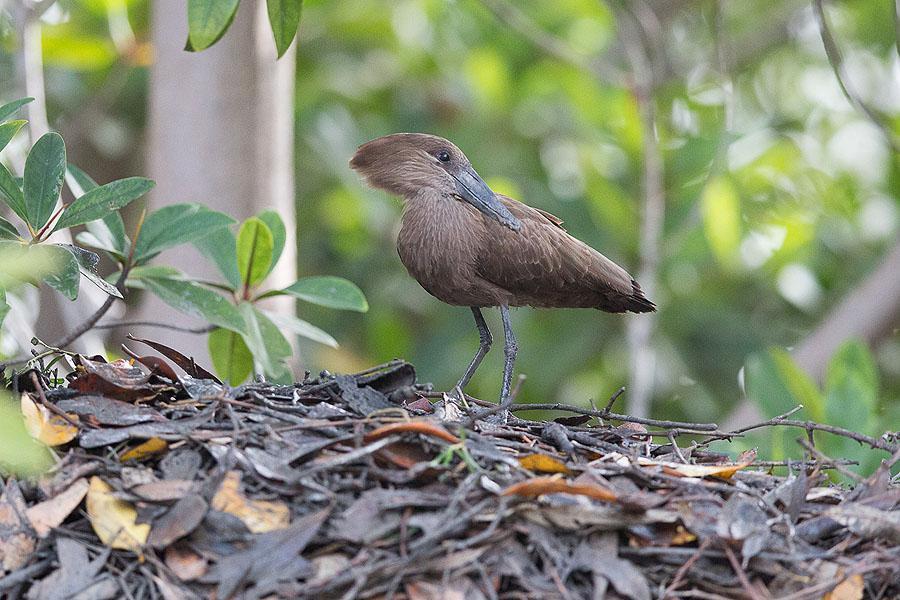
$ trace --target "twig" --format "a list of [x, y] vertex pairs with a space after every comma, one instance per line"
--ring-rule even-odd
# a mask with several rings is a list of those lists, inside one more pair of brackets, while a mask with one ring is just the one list
[[546, 55], [585, 71], [592, 72], [605, 82], [618, 85], [623, 80], [623, 75], [606, 63], [580, 53], [575, 50], [563, 39], [555, 36], [545, 30], [529, 18], [527, 14], [514, 4], [503, 0], [480, 0], [486, 9], [490, 11], [497, 20], [516, 32]]
[[678, 570], [670, 583], [661, 595], [662, 598], [666, 598], [680, 586], [687, 573], [690, 569], [703, 555], [710, 545], [713, 538], [706, 538], [701, 543], [696, 550]]
[[[93, 328], [100, 319], [105, 315], [116, 299], [114, 296], [107, 296], [106, 300], [99, 308], [72, 331], [55, 344], [56, 347], [64, 347], [68, 346], [88, 331]], [[127, 278], [130, 268], [126, 266], [123, 269], [115, 285], [121, 292], [124, 287], [124, 283]]]
[[786, 417], [800, 410], [803, 406], [798, 406], [787, 413], [766, 421], [735, 430], [724, 434], [713, 434], [709, 439], [702, 441], [701, 446], [717, 439], [729, 439], [732, 434], [742, 434], [748, 431], [770, 426], [777, 426], [794, 427], [804, 429], [810, 434], [814, 431], [821, 431], [848, 438], [876, 449], [882, 450], [892, 454], [897, 451], [900, 445], [891, 443], [843, 428], [809, 421], [790, 420]]
[[32, 381], [42, 405], [50, 411], [64, 420], [70, 425], [78, 429], [79, 427], [79, 423], [75, 421], [68, 415], [54, 404], [48, 401], [44, 393], [43, 388], [39, 379], [34, 371], [30, 373]]
[[521, 373], [515, 383], [506, 400], [486, 410], [473, 413], [470, 417], [468, 423], [468, 428], [473, 428], [475, 421], [482, 420], [499, 413], [504, 413], [509, 410], [520, 390], [522, 384], [527, 377]]
[[823, 0], [813, 0], [813, 6], [821, 37], [828, 60], [836, 79], [843, 94], [851, 105], [864, 114], [882, 133], [895, 154], [900, 153], [900, 146], [890, 127], [876, 109], [863, 100], [844, 80], [842, 71], [843, 59], [841, 52], [829, 28], [825, 13]]
[[107, 329], [118, 328], [141, 327], [152, 327], [163, 328], [179, 332], [194, 334], [201, 334], [213, 331], [216, 327], [209, 325], [191, 328], [175, 325], [167, 323], [136, 320], [138, 321], [114, 321], [95, 325], [93, 329]]
[[625, 386], [622, 386], [610, 397], [602, 412], [609, 414], [612, 407], [621, 395], [625, 392], [626, 388]]
[[819, 461], [825, 463], [825, 465], [832, 467], [850, 479], [858, 483], [862, 483], [865, 479], [857, 474], [847, 469], [841, 464], [827, 456], [819, 450], [812, 444], [806, 440], [799, 438], [795, 441], [799, 444]]
[[694, 423], [653, 419], [637, 417], [604, 411], [597, 411], [576, 406], [558, 403], [545, 403], [543, 404], [513, 404], [509, 406], [510, 412], [529, 410], [558, 410], [608, 419], [635, 423], [663, 428], [689, 429], [701, 432], [715, 432], [719, 427], [713, 423]]
[[739, 561], [731, 548], [727, 542], [723, 542], [722, 546], [724, 549], [726, 556], [746, 593], [753, 600], [762, 600], [757, 590], [753, 587]]

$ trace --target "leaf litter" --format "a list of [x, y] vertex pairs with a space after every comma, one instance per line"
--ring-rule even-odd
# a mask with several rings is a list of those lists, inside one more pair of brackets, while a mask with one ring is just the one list
[[581, 409], [546, 423], [516, 417], [521, 406], [501, 425], [491, 404], [466, 396], [466, 404], [417, 382], [413, 366], [398, 360], [352, 375], [321, 374], [290, 386], [256, 382], [235, 388], [222, 384], [194, 361], [159, 343], [134, 339], [164, 354], [107, 363], [99, 357], [77, 357], [67, 385], [22, 394], [23, 415], [33, 436], [52, 446], [57, 464], [39, 480], [4, 480], [0, 501], [0, 596], [35, 599], [90, 598], [497, 598], [897, 598], [900, 592], [900, 486], [890, 470], [900, 459], [896, 443], [887, 437], [871, 450], [885, 457], [881, 467], [851, 488], [833, 483], [828, 473], [844, 464], [818, 454], [776, 470], [747, 452], [735, 460], [709, 449], [707, 441], [739, 436], [710, 425], [655, 421]]

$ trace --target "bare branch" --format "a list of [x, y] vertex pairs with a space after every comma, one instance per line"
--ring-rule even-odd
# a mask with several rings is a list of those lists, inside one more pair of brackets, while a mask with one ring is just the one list
[[841, 90], [851, 105], [864, 114], [883, 134], [887, 142], [895, 154], [900, 152], [900, 143], [894, 135], [890, 126], [879, 112], [859, 96], [848, 84], [843, 73], [843, 56], [829, 28], [825, 13], [823, 0], [813, 0], [814, 11], [827, 57]]

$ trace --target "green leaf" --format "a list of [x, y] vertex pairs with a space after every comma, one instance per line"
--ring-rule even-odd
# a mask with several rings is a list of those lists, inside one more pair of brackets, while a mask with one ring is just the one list
[[0, 469], [5, 473], [12, 473], [21, 477], [36, 478], [49, 469], [56, 463], [56, 458], [46, 447], [31, 436], [26, 428], [18, 402], [13, 400], [7, 393], [0, 393]]
[[189, 44], [192, 50], [202, 50], [210, 46], [219, 40], [233, 21], [239, 4], [239, 0], [188, 0], [188, 14]]
[[148, 260], [163, 250], [184, 243], [197, 240], [221, 228], [234, 223], [234, 219], [225, 214], [208, 208], [199, 204], [177, 204], [164, 207], [149, 215], [144, 222], [135, 245], [135, 261], [139, 264]]
[[239, 333], [227, 329], [219, 328], [209, 334], [208, 341], [208, 346], [213, 365], [217, 375], [232, 386], [236, 386], [244, 382], [253, 371], [253, 356]]
[[281, 364], [283, 360], [291, 356], [292, 352], [290, 344], [275, 324], [264, 314], [247, 302], [243, 302], [237, 307], [245, 321], [245, 330], [243, 334], [243, 338], [255, 360], [261, 367], [265, 373], [273, 375], [283, 371]]
[[737, 256], [737, 252], [741, 239], [741, 215], [740, 200], [737, 191], [729, 178], [722, 176], [711, 178], [701, 194], [701, 208], [705, 234], [716, 258], [723, 266], [730, 266], [734, 264]]
[[272, 260], [274, 243], [272, 233], [264, 222], [258, 218], [253, 217], [244, 221], [239, 230], [236, 244], [237, 264], [242, 284], [248, 287], [253, 287], [260, 283], [267, 275], [269, 266]]
[[745, 378], [747, 394], [758, 403], [767, 417], [773, 417], [788, 411], [801, 403], [814, 420], [824, 420], [824, 400], [821, 393], [809, 376], [798, 367], [788, 352], [781, 348], [773, 347], [766, 352], [750, 355], [745, 366]]
[[145, 194], [155, 185], [152, 180], [140, 177], [133, 177], [115, 181], [92, 189], [66, 207], [55, 226], [53, 231], [72, 227], [100, 219], [120, 209]]
[[62, 138], [57, 133], [51, 132], [42, 136], [33, 146], [27, 157], [24, 170], [24, 200], [28, 223], [36, 230], [41, 229], [51, 217], [59, 197], [66, 169], [66, 149]]
[[[879, 384], [876, 364], [868, 348], [859, 340], [850, 340], [841, 345], [829, 362], [826, 378], [826, 401], [827, 422], [845, 428], [865, 434], [877, 434], [880, 428], [878, 421], [878, 396]], [[879, 458], [867, 448], [863, 448], [855, 441], [838, 436], [823, 436], [817, 436], [818, 445], [830, 456], [838, 456], [859, 461], [858, 473], [866, 474], [877, 465]]]
[[80, 168], [71, 163], [67, 165], [67, 182], [72, 192], [73, 196], [77, 198], [94, 189], [100, 186], [98, 183]]
[[[185, 277], [183, 273], [174, 267], [162, 265], [144, 265], [132, 268], [125, 283], [126, 287], [134, 289], [146, 289], [143, 280], [150, 277], [158, 279], [184, 279]], [[109, 280], [116, 281], [121, 271], [118, 271], [107, 278]]]
[[15, 240], [20, 238], [19, 233], [15, 226], [4, 218], [0, 217], [0, 239]]
[[81, 274], [87, 279], [108, 295], [122, 299], [124, 297], [115, 286], [104, 279], [97, 270], [99, 262], [99, 256], [95, 253], [85, 249], [69, 244], [54, 244], [69, 251], [77, 260]]
[[308, 302], [336, 309], [366, 312], [368, 308], [367, 300], [361, 290], [353, 283], [343, 278], [332, 276], [314, 276], [300, 279], [290, 286], [280, 291]]
[[0, 288], [7, 289], [12, 289], [24, 283], [36, 285], [47, 275], [60, 271], [66, 258], [64, 254], [48, 250], [42, 245], [30, 246], [17, 241], [0, 241]]
[[288, 331], [294, 334], [302, 337], [334, 348], [338, 348], [338, 343], [331, 335], [319, 328], [293, 315], [264, 310], [260, 310], [265, 314], [283, 331]]
[[266, 210], [256, 216], [267, 225], [273, 236], [273, 249], [271, 263], [268, 269], [267, 274], [271, 273], [280, 258], [284, 248], [286, 240], [286, 229], [283, 220], [277, 212], [270, 210]]
[[190, 281], [164, 278], [145, 277], [141, 279], [148, 289], [169, 305], [183, 313], [203, 318], [214, 325], [237, 331], [245, 331], [244, 320], [236, 308], [221, 295]]
[[16, 100], [0, 106], [0, 122], [2, 122], [12, 115], [22, 106], [33, 101], [34, 98], [28, 97], [22, 99]]
[[50, 273], [44, 275], [43, 280], [52, 288], [60, 292], [70, 300], [75, 300], [78, 296], [80, 277], [80, 266], [75, 256], [65, 248], [55, 245], [38, 245], [31, 248], [31, 252], [41, 252], [49, 256], [56, 266]]
[[[86, 223], [86, 232], [79, 233], [76, 239], [86, 245], [106, 251], [117, 261], [121, 263], [125, 261], [130, 247], [130, 241], [125, 231], [124, 223], [118, 210], [109, 213], [101, 219]], [[68, 164], [66, 181], [75, 198], [80, 198], [85, 194], [99, 187], [93, 179], [75, 165]]]
[[27, 121], [23, 120], [15, 120], [0, 124], [0, 152], [4, 149], [9, 142]]
[[300, 20], [302, 5], [302, 0], [267, 0], [267, 11], [279, 58], [284, 55], [296, 35]]
[[0, 197], [10, 208], [14, 213], [27, 223], [28, 221], [26, 212], [24, 196], [20, 187], [13, 176], [1, 162], [0, 165]]
[[208, 235], [192, 242], [195, 247], [206, 257], [213, 262], [233, 290], [239, 289], [242, 283], [237, 264], [236, 237], [229, 227], [222, 227]]
[[6, 299], [6, 290], [0, 288], [0, 326], [4, 322], [6, 317], [9, 313], [10, 307]]

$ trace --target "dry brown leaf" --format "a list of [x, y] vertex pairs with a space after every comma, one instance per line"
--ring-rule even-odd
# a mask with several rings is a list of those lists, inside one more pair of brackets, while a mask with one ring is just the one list
[[408, 432], [421, 434], [440, 439], [452, 443], [459, 443], [460, 439], [439, 425], [430, 421], [424, 420], [413, 420], [404, 422], [392, 423], [379, 427], [367, 434], [364, 438], [366, 444], [392, 434]]
[[829, 592], [824, 595], [823, 600], [862, 600], [865, 587], [864, 580], [861, 574], [855, 574], [842, 581]]
[[65, 490], [52, 498], [28, 508], [26, 514], [32, 526], [41, 538], [46, 537], [53, 529], [61, 524], [81, 502], [87, 493], [89, 486], [87, 479], [81, 478], [75, 481]]
[[290, 521], [290, 511], [287, 505], [281, 502], [252, 500], [245, 497], [240, 491], [241, 474], [237, 471], [229, 471], [212, 500], [211, 505], [213, 509], [228, 513], [240, 519], [252, 533], [262, 533], [286, 528]]
[[131, 503], [119, 499], [114, 496], [111, 486], [97, 476], [93, 476], [90, 481], [90, 485], [87, 495], [87, 509], [88, 517], [95, 532], [103, 543], [112, 548], [128, 550], [140, 554], [150, 532], [150, 524], [136, 524], [137, 511]]
[[0, 577], [6, 572], [15, 571], [28, 563], [37, 546], [37, 542], [22, 519], [26, 509], [25, 501], [21, 491], [15, 480], [9, 480], [0, 496]]
[[[22, 394], [20, 404], [26, 427], [32, 437], [49, 446], [56, 446], [66, 444], [76, 437], [79, 430], [60, 416], [52, 413], [44, 406], [33, 401], [28, 394]], [[69, 415], [73, 422], [79, 421], [77, 415]]]
[[664, 473], [678, 477], [691, 477], [695, 478], [714, 477], [721, 479], [730, 479], [736, 472], [749, 466], [755, 459], [746, 460], [742, 462], [714, 465], [703, 465], [676, 463], [655, 461], [650, 459], [642, 458], [638, 458], [638, 465], [645, 466], [661, 467]]
[[159, 438], [153, 437], [138, 445], [122, 453], [119, 458], [120, 462], [124, 462], [144, 459], [144, 458], [165, 452], [168, 448], [167, 442]]
[[532, 454], [517, 458], [522, 467], [534, 472], [571, 474], [571, 470], [566, 465], [556, 458], [542, 454]]
[[197, 579], [205, 575], [208, 569], [208, 560], [196, 553], [187, 546], [182, 544], [174, 544], [165, 549], [164, 559], [166, 564], [177, 577], [183, 581], [189, 581]]
[[552, 477], [538, 477], [511, 485], [500, 494], [504, 496], [515, 495], [531, 498], [550, 493], [565, 493], [585, 496], [600, 500], [612, 502], [617, 500], [616, 494], [610, 490], [597, 485], [581, 484], [574, 484], [563, 479]]

